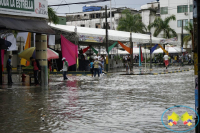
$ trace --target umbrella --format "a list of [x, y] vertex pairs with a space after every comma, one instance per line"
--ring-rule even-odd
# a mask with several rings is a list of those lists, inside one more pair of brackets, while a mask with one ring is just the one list
[[[18, 54], [18, 56], [27, 60], [30, 61], [30, 57], [31, 57], [35, 58], [36, 56], [35, 55], [36, 51], [35, 53], [35, 47], [31, 47], [27, 49]], [[48, 48], [47, 49], [47, 58], [48, 60], [53, 59], [58, 59], [59, 58], [59, 54], [56, 52]]]

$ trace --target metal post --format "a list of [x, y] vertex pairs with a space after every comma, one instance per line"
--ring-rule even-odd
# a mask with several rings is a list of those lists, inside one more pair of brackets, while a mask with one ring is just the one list
[[[196, 4], [197, 8], [197, 13], [196, 11], [197, 15], [197, 27], [196, 32], [197, 30], [196, 35], [197, 35], [196, 38], [197, 36], [196, 40], [197, 44], [195, 45], [197, 45], [197, 49], [198, 57], [197, 56], [198, 60], [198, 70], [197, 68], [198, 72], [198, 83], [200, 83], [200, 37], [199, 39], [200, 31], [200, 12], [199, 14], [200, 10], [200, 1], [198, 0], [196, 0], [197, 6]], [[199, 110], [200, 104], [200, 100], [199, 95], [200, 97], [200, 92], [198, 89], [198, 107], [197, 111], [198, 109], [198, 114], [200, 114], [200, 108]], [[198, 133], [199, 133], [200, 129], [200, 124], [198, 124]]]
[[145, 74], [146, 72], [146, 66], [147, 60], [146, 47], [146, 43], [145, 46]]
[[3, 77], [2, 72], [2, 65], [1, 52], [1, 47], [0, 50], [0, 85], [2, 85], [2, 75]]
[[112, 5], [111, 0], [110, 1], [110, 28], [112, 31], [112, 10], [111, 3]]
[[[79, 47], [79, 42], [78, 44], [79, 39], [77, 33], [77, 27], [76, 25], [74, 31], [75, 29], [75, 44], [78, 45], [78, 49]], [[76, 64], [75, 68], [76, 66], [76, 72], [77, 70], [77, 58], [79, 57], [76, 57]]]
[[182, 59], [181, 57], [182, 66], [183, 64], [183, 21], [182, 19], [182, 23], [181, 36], [181, 55]]
[[[150, 70], [152, 70], [152, 53], [150, 51]], [[152, 45], [152, 36], [150, 31], [150, 48]]]
[[[163, 44], [163, 48], [165, 49], [165, 44]], [[165, 53], [163, 50], [163, 58], [165, 54]], [[165, 67], [165, 63], [163, 62], [164, 67]]]
[[106, 64], [106, 72], [108, 72], [108, 68], [109, 64], [108, 66], [109, 62], [109, 57], [108, 46], [108, 29], [107, 16], [107, 4], [105, 7], [105, 15], [106, 25], [105, 23], [106, 27], [106, 49], [108, 56], [108, 58], [105, 59], [107, 59]]
[[133, 47], [132, 36], [132, 32], [130, 32], [130, 52], [131, 56], [130, 69], [130, 73], [133, 73]]

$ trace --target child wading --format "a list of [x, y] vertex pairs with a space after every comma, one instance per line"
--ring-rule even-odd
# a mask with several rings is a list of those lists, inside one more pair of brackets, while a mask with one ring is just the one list
[[90, 67], [90, 71], [92, 75], [93, 78], [94, 68], [94, 60], [92, 59], [89, 65]]

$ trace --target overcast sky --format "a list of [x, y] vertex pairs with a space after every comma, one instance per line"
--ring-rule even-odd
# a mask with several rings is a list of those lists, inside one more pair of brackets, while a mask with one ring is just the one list
[[[134, 8], [138, 10], [139, 10], [141, 6], [147, 3], [149, 3], [154, 1], [156, 0], [112, 0], [112, 7], [123, 7]], [[67, 6], [63, 6], [57, 7], [52, 7], [55, 9], [59, 16], [65, 16], [65, 14], [59, 14], [62, 13], [67, 13], [82, 12], [82, 7], [85, 5], [71, 5]], [[92, 1], [96, 1], [94, 0], [48, 0], [48, 5], [57, 4], [61, 4], [70, 3], [79, 2]], [[100, 2], [102, 3], [87, 4], [90, 5], [99, 6], [103, 6], [108, 5], [106, 6], [110, 7], [110, 2]]]

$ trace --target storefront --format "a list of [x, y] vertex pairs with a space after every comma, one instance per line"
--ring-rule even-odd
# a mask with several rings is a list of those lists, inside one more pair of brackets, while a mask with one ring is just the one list
[[[44, 0], [0, 0], [0, 37], [5, 39], [5, 34], [9, 34], [8, 33], [12, 34], [13, 30], [17, 32], [18, 33], [23, 32], [27, 32], [36, 33], [35, 37], [36, 55], [36, 59], [38, 59], [39, 60], [42, 67], [41, 73], [42, 77], [46, 77], [42, 80], [42, 85], [47, 85], [48, 78], [47, 73], [47, 61], [46, 57], [47, 39], [47, 35], [45, 34], [54, 34], [54, 31], [49, 27], [47, 23], [48, 15], [48, 1]], [[7, 55], [12, 54], [12, 51], [10, 51], [5, 53]], [[7, 59], [6, 55], [5, 58], [3, 59]]]

